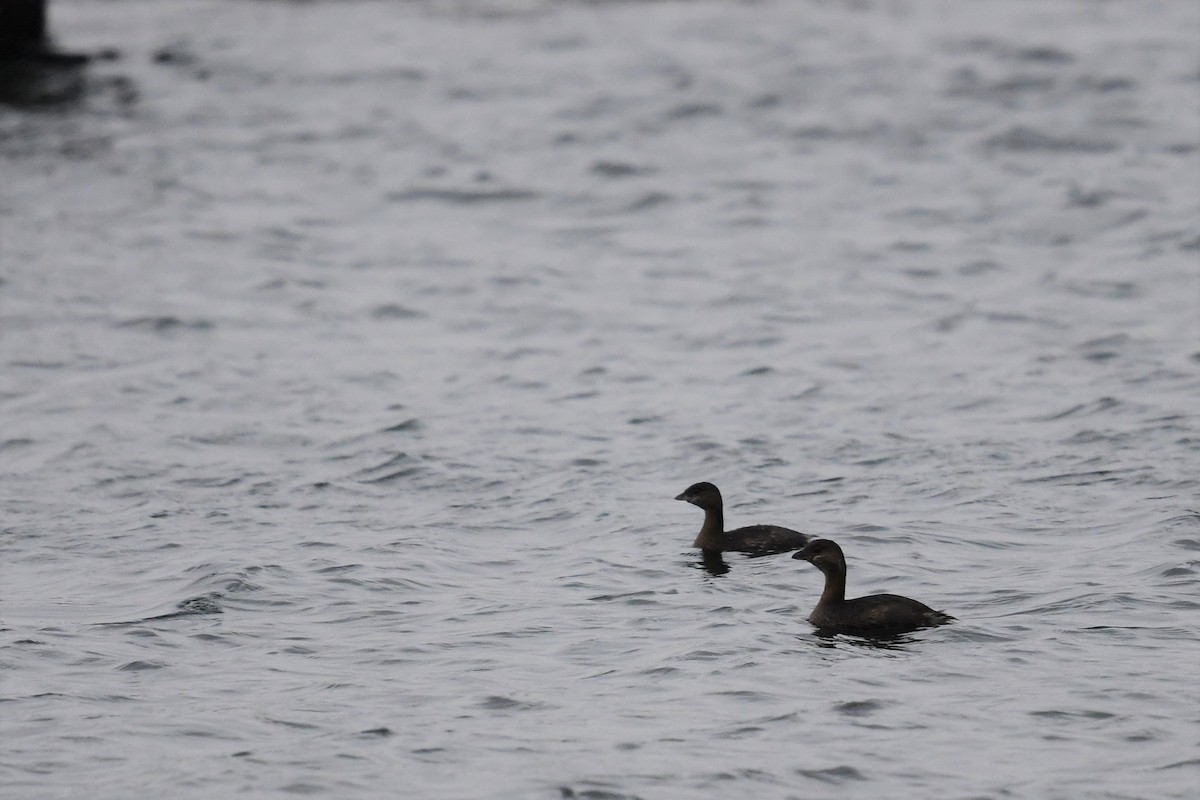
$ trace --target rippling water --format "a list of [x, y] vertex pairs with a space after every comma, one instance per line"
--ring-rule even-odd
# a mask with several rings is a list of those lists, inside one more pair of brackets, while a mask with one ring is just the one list
[[[91, 65], [85, 98], [67, 107], [0, 109], [0, 742], [0, 793], [10, 797], [267, 796], [510, 798], [1193, 798], [1198, 782], [1200, 583], [1200, 5], [1178, 2], [628, 2], [79, 2], [51, 4], [61, 46], [122, 56]], [[728, 572], [706, 570], [690, 547], [701, 514], [671, 497], [698, 479], [724, 488], [730, 525], [774, 522], [838, 540], [849, 555], [851, 592], [900, 591], [954, 614], [960, 622], [880, 646], [849, 638], [818, 639], [805, 619], [821, 589], [819, 572], [787, 557], [727, 558]]]

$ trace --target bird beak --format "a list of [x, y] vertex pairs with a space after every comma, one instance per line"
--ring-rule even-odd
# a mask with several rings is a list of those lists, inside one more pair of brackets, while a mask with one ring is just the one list
[[792, 557], [794, 559], [806, 560], [810, 560], [810, 558], [806, 557], [804, 551], [802, 550], [795, 553]]
[[686, 492], [680, 494], [674, 498], [675, 500], [682, 501], [686, 501]]

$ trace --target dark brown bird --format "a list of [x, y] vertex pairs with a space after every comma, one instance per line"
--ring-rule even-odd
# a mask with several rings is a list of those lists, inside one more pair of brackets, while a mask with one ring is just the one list
[[954, 618], [912, 599], [892, 594], [877, 594], [846, 600], [845, 593], [847, 568], [842, 550], [835, 542], [824, 539], [814, 539], [792, 558], [809, 561], [825, 575], [824, 591], [808, 620], [822, 632], [864, 635], [891, 635], [952, 622]]
[[755, 525], [728, 531], [724, 531], [723, 503], [720, 491], [713, 483], [701, 482], [690, 486], [674, 499], [689, 502], [705, 511], [704, 523], [692, 546], [710, 553], [733, 551], [762, 555], [781, 553], [802, 548], [808, 541], [808, 536], [797, 531], [774, 525]]

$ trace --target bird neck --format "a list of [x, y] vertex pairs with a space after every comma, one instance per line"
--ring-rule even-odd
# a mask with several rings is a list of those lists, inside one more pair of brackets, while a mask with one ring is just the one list
[[833, 565], [821, 570], [825, 577], [825, 582], [819, 605], [824, 605], [840, 603], [845, 600], [846, 576], [846, 568]]
[[706, 508], [704, 523], [696, 540], [694, 546], [709, 550], [721, 550], [721, 541], [724, 531], [723, 512], [721, 508]]

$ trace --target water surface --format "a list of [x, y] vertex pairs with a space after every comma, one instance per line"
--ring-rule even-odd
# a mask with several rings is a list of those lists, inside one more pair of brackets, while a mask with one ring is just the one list
[[[121, 56], [91, 65], [86, 95], [74, 105], [0, 109], [0, 786], [8, 797], [269, 796], [496, 798], [1189, 798], [1197, 785], [1200, 527], [1200, 73], [1194, 4], [1169, 2], [661, 2], [313, 3], [116, 0], [51, 4], [62, 47]], [[882, 645], [816, 637], [805, 619], [820, 591], [820, 574], [790, 557], [727, 558], [728, 572], [713, 575], [690, 548], [701, 514], [671, 497], [700, 479], [723, 487], [729, 524], [779, 523], [840, 541], [849, 558], [851, 593], [898, 591], [956, 615], [960, 622]]]

